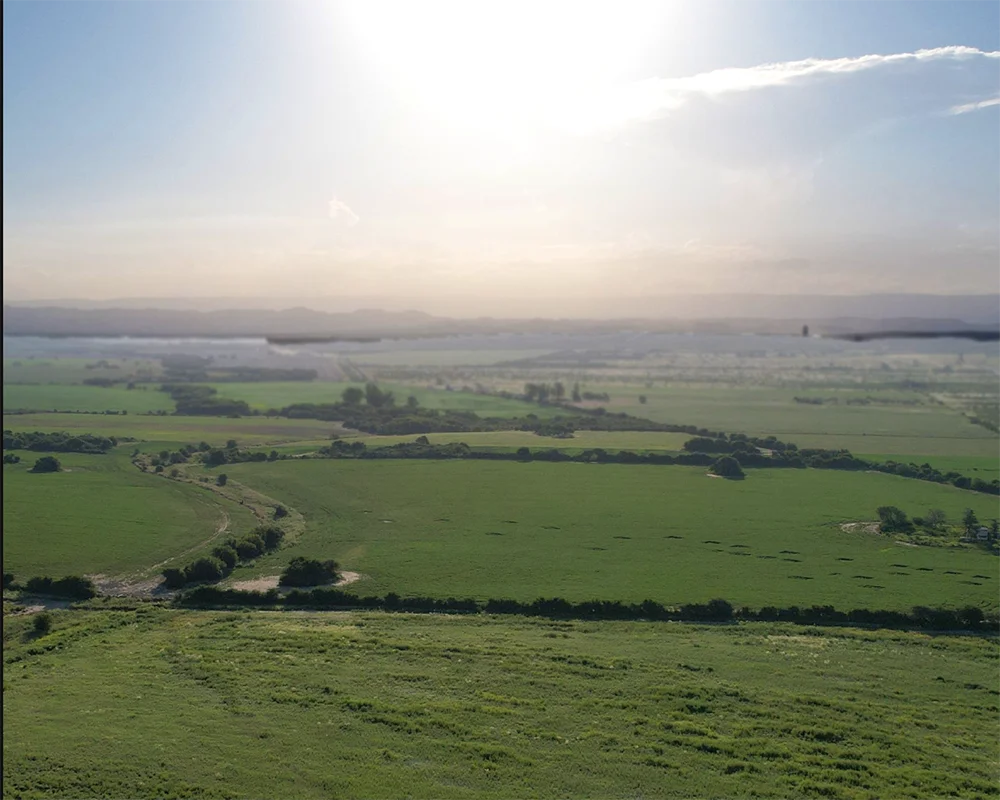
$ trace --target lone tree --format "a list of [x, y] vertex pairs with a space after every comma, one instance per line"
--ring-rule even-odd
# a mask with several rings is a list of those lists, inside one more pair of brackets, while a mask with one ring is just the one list
[[877, 512], [880, 522], [880, 529], [882, 533], [909, 532], [913, 530], [913, 524], [908, 518], [905, 512], [894, 506], [885, 506], [877, 508]]
[[53, 456], [45, 456], [36, 460], [31, 472], [36, 473], [49, 473], [61, 471], [61, 464], [58, 459]]
[[218, 486], [222, 487], [227, 485], [228, 480], [228, 476], [224, 473], [218, 475], [216, 482]]
[[740, 479], [745, 478], [745, 474], [740, 465], [737, 459], [731, 456], [722, 456], [713, 463], [709, 469], [709, 473], [722, 477], [732, 479]]

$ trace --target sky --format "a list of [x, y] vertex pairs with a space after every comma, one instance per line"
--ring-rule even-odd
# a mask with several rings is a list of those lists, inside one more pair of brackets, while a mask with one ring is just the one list
[[458, 315], [599, 314], [603, 305], [645, 299], [696, 293], [862, 294], [871, 292], [996, 293], [1000, 287], [1000, 2], [791, 0], [560, 2], [423, 0], [415, 2], [238, 2], [14, 0], [3, 4], [3, 103], [4, 297], [9, 300], [201, 297], [335, 298], [342, 308], [376, 305]]

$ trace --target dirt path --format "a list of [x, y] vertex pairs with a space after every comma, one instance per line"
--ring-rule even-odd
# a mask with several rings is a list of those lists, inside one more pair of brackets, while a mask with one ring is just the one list
[[[288, 514], [282, 519], [281, 526], [286, 532], [285, 542], [295, 541], [305, 528], [305, 520], [301, 513], [277, 500], [231, 480], [224, 486], [196, 479], [187, 473], [189, 465], [177, 465], [178, 476], [172, 477], [165, 473], [159, 473], [164, 480], [190, 484], [248, 509], [261, 524], [274, 523], [274, 509], [281, 504]], [[222, 507], [222, 519], [212, 535], [200, 542], [171, 557], [142, 570], [127, 575], [111, 576], [100, 574], [88, 575], [102, 595], [144, 597], [169, 597], [176, 593], [163, 587], [160, 570], [172, 563], [178, 562], [205, 548], [228, 531], [231, 523], [230, 513]], [[131, 461], [134, 467], [151, 475], [157, 475], [150, 468], [147, 456], [141, 456]], [[355, 578], [340, 583], [351, 583]], [[344, 573], [345, 577], [357, 573]], [[277, 586], [277, 576], [273, 584]]]

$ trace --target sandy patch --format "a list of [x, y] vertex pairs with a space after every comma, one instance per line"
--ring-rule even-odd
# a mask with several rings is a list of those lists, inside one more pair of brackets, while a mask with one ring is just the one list
[[842, 531], [852, 533], [865, 533], [875, 535], [880, 534], [879, 523], [875, 522], [849, 522], [844, 523], [839, 526]]

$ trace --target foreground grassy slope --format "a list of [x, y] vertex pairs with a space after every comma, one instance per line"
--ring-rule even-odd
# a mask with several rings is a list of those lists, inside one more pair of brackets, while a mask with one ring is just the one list
[[969, 506], [983, 519], [997, 514], [995, 497], [893, 476], [812, 470], [757, 470], [740, 483], [710, 478], [699, 468], [535, 463], [304, 460], [226, 466], [227, 475], [303, 511], [309, 527], [294, 551], [283, 550], [257, 561], [257, 574], [276, 574], [291, 554], [331, 558], [367, 576], [356, 586], [359, 592], [531, 600], [543, 594], [579, 601], [597, 598], [638, 602], [648, 598], [666, 603], [701, 602], [722, 596], [739, 605], [807, 605], [907, 609], [915, 605], [997, 604], [998, 560], [976, 548], [918, 548], [896, 544], [888, 537], [841, 531], [839, 523], [872, 519], [878, 506], [894, 503], [913, 515], [938, 506], [954, 521]]
[[58, 454], [65, 471], [57, 474], [31, 474], [30, 468], [38, 454], [21, 452], [22, 464], [3, 466], [3, 569], [21, 578], [45, 574], [58, 577], [69, 574], [100, 573], [115, 575], [144, 569], [207, 541], [224, 523], [234, 532], [247, 529], [253, 523], [249, 511], [203, 489], [137, 471], [124, 454], [96, 455]]
[[997, 642], [985, 639], [755, 625], [713, 627], [649, 623], [597, 623], [346, 613], [208, 613], [149, 609], [141, 612], [56, 612], [53, 633], [35, 641], [27, 618], [4, 618], [4, 730], [3, 786], [4, 797], [81, 797], [314, 798], [343, 797], [488, 798], [520, 797], [677, 797], [978, 798], [996, 795], [999, 748], [995, 735]]

